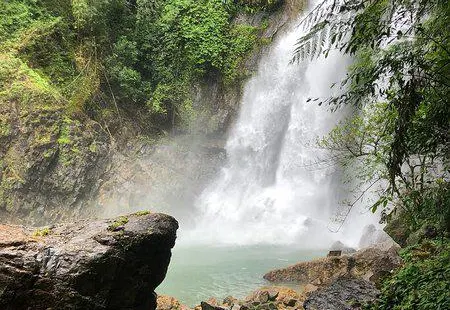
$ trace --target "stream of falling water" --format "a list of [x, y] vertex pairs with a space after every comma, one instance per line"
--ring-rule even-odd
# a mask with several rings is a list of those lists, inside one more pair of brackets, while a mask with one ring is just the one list
[[179, 298], [182, 302], [193, 305], [211, 297], [222, 298], [228, 295], [243, 297], [253, 289], [266, 284], [261, 276], [269, 270], [324, 255], [334, 241], [339, 240], [350, 246], [357, 246], [364, 227], [375, 220], [363, 207], [355, 207], [338, 233], [332, 233], [334, 215], [343, 199], [350, 197], [341, 179], [342, 171], [331, 164], [326, 170], [311, 164], [330, 155], [327, 151], [316, 148], [316, 140], [329, 132], [348, 111], [331, 112], [325, 107], [321, 107], [307, 98], [326, 97], [331, 96], [330, 84], [341, 81], [351, 60], [336, 52], [330, 54], [328, 58], [321, 58], [293, 65], [289, 63], [294, 51], [296, 40], [302, 36], [302, 30], [294, 26], [276, 40], [269, 52], [260, 61], [257, 73], [247, 83], [244, 90], [239, 116], [230, 132], [226, 145], [227, 162], [213, 182], [205, 188], [195, 203], [193, 213], [194, 225], [184, 226], [182, 221], [167, 278], [157, 292]]
[[356, 245], [360, 234], [367, 221], [361, 217], [338, 233], [331, 233], [329, 227], [344, 192], [339, 169], [332, 167], [321, 169], [312, 164], [319, 158], [326, 158], [328, 153], [315, 147], [315, 141], [336, 125], [344, 112], [331, 113], [326, 107], [320, 107], [308, 98], [331, 96], [330, 84], [342, 80], [350, 60], [337, 52], [330, 54], [328, 58], [322, 58], [297, 64], [290, 64], [296, 40], [302, 36], [302, 29], [293, 26], [286, 34], [279, 38], [267, 55], [261, 59], [257, 73], [248, 81], [244, 90], [239, 116], [230, 133], [226, 145], [227, 163], [217, 178], [202, 193], [195, 205], [198, 216], [195, 228], [181, 235], [180, 242], [247, 245], [252, 244], [300, 244], [306, 248], [324, 248], [337, 239], [344, 239], [348, 244]]

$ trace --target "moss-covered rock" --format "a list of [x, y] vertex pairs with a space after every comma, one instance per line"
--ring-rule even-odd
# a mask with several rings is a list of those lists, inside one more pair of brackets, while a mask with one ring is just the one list
[[2, 53], [0, 57], [0, 168], [0, 214], [2, 219], [14, 222], [35, 222], [41, 224], [49, 223], [70, 215], [78, 216], [86, 199], [97, 189], [99, 177], [103, 173], [108, 161], [109, 138], [98, 124], [81, 115], [69, 114], [67, 107], [67, 103], [57, 90], [25, 63], [10, 53]]
[[391, 213], [388, 220], [384, 230], [392, 239], [400, 245], [404, 247], [407, 243], [407, 240], [411, 232], [410, 226], [408, 222], [407, 216], [403, 210], [399, 208], [395, 208]]

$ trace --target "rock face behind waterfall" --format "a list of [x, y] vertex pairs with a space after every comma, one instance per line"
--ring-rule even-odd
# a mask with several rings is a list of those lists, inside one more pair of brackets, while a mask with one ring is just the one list
[[171, 256], [171, 248], [174, 246], [178, 224], [174, 218], [163, 214], [146, 214], [142, 213], [110, 220], [80, 221], [70, 224], [63, 224], [43, 229], [33, 230], [20, 226], [0, 225], [0, 309], [122, 309], [155, 309], [156, 303], [153, 291], [164, 279]]

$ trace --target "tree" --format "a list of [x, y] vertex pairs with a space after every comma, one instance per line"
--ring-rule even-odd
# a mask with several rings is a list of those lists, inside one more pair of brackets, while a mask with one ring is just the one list
[[431, 219], [441, 225], [443, 230], [449, 231], [450, 216], [448, 191], [449, 187], [449, 155], [450, 80], [450, 2], [441, 0], [325, 0], [314, 8], [301, 22], [307, 33], [298, 40], [293, 61], [300, 61], [308, 57], [327, 56], [331, 49], [338, 49], [342, 52], [354, 56], [355, 61], [341, 84], [341, 94], [328, 98], [321, 98], [319, 104], [325, 103], [337, 108], [343, 105], [353, 105], [358, 112], [334, 129], [320, 144], [333, 151], [335, 160], [347, 166], [352, 160], [361, 162], [357, 176], [366, 185], [379, 180], [388, 184], [372, 208], [373, 212], [380, 206], [394, 205], [407, 211], [412, 225], [416, 228]]

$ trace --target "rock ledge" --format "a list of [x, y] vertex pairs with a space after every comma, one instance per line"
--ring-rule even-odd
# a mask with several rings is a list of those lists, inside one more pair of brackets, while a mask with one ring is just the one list
[[110, 220], [84, 220], [69, 224], [63, 224], [35, 230], [21, 226], [0, 225], [0, 309], [33, 309], [37, 310], [44, 309], [155, 309], [156, 303], [153, 291], [164, 279], [170, 260], [172, 247], [174, 246], [178, 224], [176, 220], [168, 215], [143, 212]]

